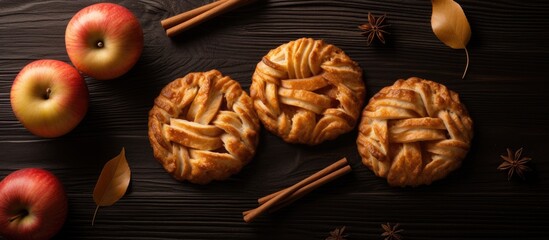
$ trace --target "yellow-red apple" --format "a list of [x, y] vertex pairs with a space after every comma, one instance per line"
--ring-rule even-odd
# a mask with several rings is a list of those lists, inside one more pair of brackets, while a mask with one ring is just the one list
[[66, 48], [69, 58], [76, 68], [85, 74], [96, 79], [101, 80], [113, 79], [119, 77], [127, 72], [133, 67], [140, 57], [144, 45], [143, 32], [140, 23], [130, 10], [117, 4], [109, 3], [97, 3], [84, 8], [75, 14], [69, 22], [65, 34], [65, 40]]
[[62, 227], [66, 219], [68, 208], [68, 202], [65, 191], [61, 182], [54, 174], [47, 170], [36, 168], [25, 168], [11, 173], [0, 182], [0, 235], [8, 239], [49, 239], [55, 235]]
[[12, 109], [15, 115], [22, 125], [32, 133], [38, 136], [50, 138], [61, 136], [69, 132], [79, 124], [87, 112], [89, 96], [87, 86], [83, 78], [75, 68], [64, 62], [56, 60], [45, 59], [31, 62], [22, 69], [16, 77], [12, 85], [10, 96]]

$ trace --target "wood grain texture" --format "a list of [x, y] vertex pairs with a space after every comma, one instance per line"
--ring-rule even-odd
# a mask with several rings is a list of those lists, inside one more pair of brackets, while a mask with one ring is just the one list
[[[52, 171], [64, 182], [69, 198], [69, 217], [57, 239], [323, 239], [336, 227], [347, 226], [348, 239], [381, 239], [381, 223], [399, 222], [407, 239], [538, 239], [546, 234], [549, 223], [549, 163], [547, 159], [549, 138], [549, 99], [547, 80], [549, 73], [547, 66], [549, 27], [549, 2], [500, 0], [492, 1], [459, 0], [472, 27], [472, 37], [468, 46], [471, 61], [467, 77], [461, 81], [465, 60], [465, 52], [445, 47], [432, 32], [430, 24], [431, 2], [422, 0], [392, 0], [382, 1], [352, 0], [340, 1], [318, 0], [305, 1], [277, 0], [260, 1], [211, 20], [172, 39], [167, 38], [160, 24], [162, 19], [209, 2], [205, 0], [130, 0], [112, 1], [127, 7], [138, 16], [144, 30], [145, 46], [140, 60], [128, 74], [111, 81], [100, 81], [86, 77], [90, 93], [90, 109], [83, 122], [68, 135], [54, 139], [40, 139], [26, 131], [12, 113], [9, 98], [11, 83], [21, 68], [32, 60], [50, 58], [69, 62], [64, 45], [64, 31], [69, 20], [78, 10], [97, 1], [66, 1], [60, 0], [30, 1], [0, 0], [0, 174], [2, 178], [14, 170], [27, 167], [42, 167]], [[392, 188], [362, 165], [356, 149], [356, 130], [337, 139], [314, 147], [288, 144], [263, 130], [256, 157], [242, 172], [226, 181], [200, 186], [174, 181], [154, 159], [147, 136], [147, 114], [160, 90], [169, 82], [190, 72], [217, 69], [238, 81], [248, 90], [255, 65], [270, 49], [300, 37], [319, 38], [340, 47], [363, 68], [368, 97], [398, 79], [417, 76], [443, 83], [460, 95], [475, 123], [473, 146], [462, 167], [442, 181], [418, 188]], [[295, 183], [345, 155], [353, 167], [352, 173], [315, 191], [281, 211], [263, 216], [250, 224], [243, 223], [241, 212], [256, 207], [257, 198]], [[93, 228], [90, 224], [95, 206], [92, 196], [93, 188], [104, 163], [116, 155], [123, 146], [132, 171], [132, 179], [128, 193], [113, 206], [100, 209]], [[526, 181], [508, 181], [505, 173], [496, 170], [507, 147], [514, 149], [524, 147], [524, 155], [531, 157], [534, 171]], [[390, 34], [386, 45], [375, 44], [368, 47], [357, 26], [367, 21], [368, 11], [377, 14], [387, 14]]]

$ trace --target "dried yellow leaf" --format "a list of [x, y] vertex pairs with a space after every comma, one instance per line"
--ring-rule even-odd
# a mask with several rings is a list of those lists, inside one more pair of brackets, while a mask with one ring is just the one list
[[469, 55], [466, 46], [471, 38], [471, 31], [469, 23], [463, 10], [459, 4], [452, 0], [432, 0], [432, 10], [431, 23], [433, 31], [439, 40], [443, 42], [446, 45], [454, 49], [464, 49], [466, 54], [467, 61], [464, 73], [462, 78], [464, 78], [468, 68], [469, 62]]
[[95, 218], [97, 211], [100, 206], [110, 206], [117, 202], [120, 198], [124, 196], [129, 184], [131, 176], [131, 171], [125, 156], [125, 149], [123, 148], [119, 155], [108, 161], [104, 166], [94, 189], [93, 198], [97, 206], [97, 207], [93, 216], [92, 225], [94, 224]]

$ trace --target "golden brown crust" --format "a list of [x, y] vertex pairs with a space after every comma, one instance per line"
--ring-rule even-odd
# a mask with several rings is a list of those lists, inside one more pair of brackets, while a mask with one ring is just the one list
[[149, 112], [148, 134], [155, 158], [160, 162], [167, 172], [179, 180], [185, 180], [195, 183], [204, 184], [214, 180], [223, 180], [236, 173], [251, 160], [254, 154], [258, 141], [260, 127], [258, 118], [253, 109], [251, 98], [241, 88], [239, 83], [215, 70], [205, 72], [190, 73], [184, 77], [175, 80], [164, 87], [159, 95], [155, 100], [153, 108]]
[[398, 80], [391, 86], [384, 88], [370, 99], [362, 114], [357, 141], [358, 149], [364, 164], [372, 170], [378, 176], [385, 177], [391, 186], [416, 186], [424, 184], [429, 184], [436, 180], [443, 178], [452, 171], [458, 168], [468, 151], [473, 135], [473, 123], [464, 105], [460, 102], [458, 94], [448, 89], [443, 85], [432, 81], [413, 77]]
[[288, 142], [315, 145], [327, 140], [331, 140], [355, 127], [364, 102], [365, 88], [362, 78], [362, 69], [340, 49], [321, 40], [303, 38], [282, 45], [270, 51], [257, 65], [252, 78], [252, 84], [250, 88], [250, 94], [259, 117], [266, 129]]

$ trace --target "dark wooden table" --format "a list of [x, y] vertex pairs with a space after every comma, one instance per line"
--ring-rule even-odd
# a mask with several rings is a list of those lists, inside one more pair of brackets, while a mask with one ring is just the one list
[[[204, 0], [138, 0], [114, 1], [132, 10], [140, 20], [144, 31], [145, 45], [143, 53], [133, 70], [119, 79], [104, 82], [86, 77], [90, 93], [90, 109], [81, 124], [69, 134], [55, 139], [43, 139], [30, 134], [15, 118], [9, 102], [11, 85], [18, 71], [32, 60], [47, 58], [69, 62], [64, 43], [64, 32], [69, 19], [80, 9], [97, 1], [34, 1], [0, 0], [0, 178], [19, 168], [39, 167], [51, 170], [63, 181], [69, 198], [69, 217], [57, 238], [78, 239], [325, 239], [334, 228], [345, 226], [349, 239], [382, 239], [380, 223], [400, 223], [405, 239], [541, 239], [549, 230], [549, 159], [549, 107], [548, 78], [549, 2], [504, 0], [490, 1], [460, 0], [472, 28], [472, 37], [468, 46], [471, 60], [467, 78], [461, 79], [466, 57], [463, 51], [450, 49], [436, 38], [430, 27], [431, 3], [424, 0], [399, 0], [377, 1], [354, 0], [338, 1], [319, 0], [309, 1], [279, 0], [261, 1], [216, 18], [172, 39], [166, 37], [159, 23], [162, 19], [209, 2]], [[417, 76], [441, 82], [460, 94], [475, 123], [475, 135], [472, 147], [461, 168], [446, 178], [431, 185], [414, 188], [392, 188], [361, 164], [355, 142], [357, 130], [315, 147], [288, 144], [266, 131], [262, 131], [256, 157], [241, 172], [228, 180], [202, 186], [174, 181], [154, 159], [147, 135], [148, 112], [161, 88], [171, 81], [190, 72], [217, 69], [237, 80], [248, 90], [255, 65], [270, 49], [300, 37], [323, 39], [340, 47], [363, 68], [368, 99], [379, 90], [400, 78]], [[292, 184], [345, 155], [353, 167], [352, 173], [320, 188], [283, 210], [262, 216], [252, 223], [244, 223], [240, 212], [256, 207], [256, 198]], [[100, 209], [94, 227], [91, 222], [95, 207], [92, 191], [104, 163], [119, 153], [125, 147], [132, 172], [131, 186], [125, 196], [113, 206]], [[532, 158], [530, 166], [533, 170], [525, 181], [515, 178], [508, 182], [506, 173], [496, 170], [507, 147], [515, 150], [524, 146], [524, 155]], [[390, 33], [387, 44], [367, 45], [357, 26], [366, 22], [368, 12], [387, 15]]]

